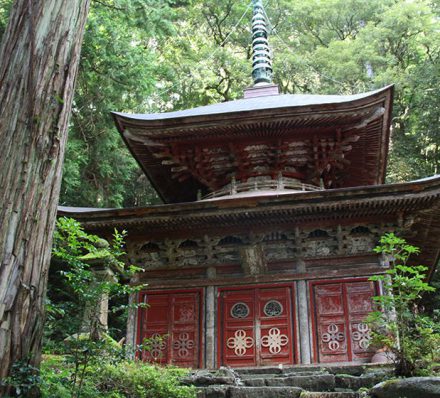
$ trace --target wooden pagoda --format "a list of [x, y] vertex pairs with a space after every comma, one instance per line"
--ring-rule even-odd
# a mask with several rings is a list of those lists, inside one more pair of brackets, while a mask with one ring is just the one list
[[131, 299], [148, 303], [149, 307], [132, 313], [128, 321], [127, 341], [134, 345], [151, 338], [150, 348], [141, 355], [145, 360], [201, 368], [341, 362], [368, 362], [374, 352], [369, 345], [370, 331], [364, 319], [372, 309], [371, 297], [381, 293], [381, 286], [370, 281], [369, 276], [382, 273], [389, 267], [386, 261], [372, 251], [382, 233], [394, 231], [420, 247], [423, 253], [417, 260], [433, 269], [438, 261], [440, 242], [440, 177], [399, 184], [384, 184], [393, 91], [392, 87], [358, 95], [281, 95], [271, 81], [270, 53], [266, 51], [266, 32], [260, 1], [254, 8], [254, 87], [246, 91], [244, 99], [175, 112], [141, 115], [114, 113], [116, 125], [130, 150], [164, 201], [163, 205], [126, 209], [96, 209], [60, 208], [60, 215], [68, 215], [80, 220], [89, 231], [105, 236], [115, 228], [128, 230], [127, 247], [130, 262], [145, 268], [132, 282], [148, 282], [148, 289]]

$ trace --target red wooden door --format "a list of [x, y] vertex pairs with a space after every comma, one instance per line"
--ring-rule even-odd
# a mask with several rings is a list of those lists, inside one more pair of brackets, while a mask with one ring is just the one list
[[141, 294], [140, 299], [148, 304], [148, 308], [139, 310], [139, 324], [138, 343], [142, 343], [146, 339], [145, 349], [142, 354], [142, 359], [151, 362], [162, 364], [174, 364], [179, 366], [199, 368], [200, 331], [201, 291], [192, 291], [168, 292], [149, 292]]
[[312, 296], [314, 305], [315, 327], [315, 343], [317, 358], [314, 358], [319, 362], [367, 361], [374, 354], [368, 345], [371, 338], [369, 327], [364, 321], [368, 314], [373, 310], [371, 297], [375, 295], [374, 283], [366, 280], [350, 280], [352, 281], [328, 282], [322, 282], [312, 283]]
[[220, 291], [220, 298], [219, 305], [221, 317], [219, 339], [221, 350], [220, 363], [234, 367], [277, 364], [289, 364], [294, 362], [294, 348], [292, 320], [292, 289], [289, 285], [280, 287], [259, 287], [224, 290]]

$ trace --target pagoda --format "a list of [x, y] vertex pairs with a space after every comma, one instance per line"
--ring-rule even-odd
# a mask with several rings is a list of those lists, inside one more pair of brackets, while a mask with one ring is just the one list
[[438, 261], [440, 244], [440, 177], [398, 184], [385, 184], [393, 90], [392, 86], [366, 93], [353, 95], [281, 95], [272, 81], [272, 60], [267, 38], [266, 19], [261, 0], [255, 0], [253, 14], [253, 86], [245, 91], [243, 99], [180, 111], [155, 114], [113, 114], [118, 130], [133, 155], [163, 200], [163, 205], [122, 209], [60, 208], [59, 214], [75, 217], [91, 232], [106, 236], [115, 228], [127, 230], [128, 261], [145, 269], [131, 282], [148, 284], [148, 288], [131, 299], [149, 304], [131, 313], [128, 321], [127, 342], [136, 346], [148, 337], [151, 342], [141, 356], [144, 360], [200, 368], [205, 368], [347, 362], [369, 362], [374, 352], [370, 345], [370, 330], [364, 319], [372, 309], [371, 297], [382, 293], [382, 286], [369, 280], [369, 276], [384, 273], [390, 264], [372, 250], [384, 233], [393, 231], [421, 248], [422, 254], [417, 260], [433, 269]]

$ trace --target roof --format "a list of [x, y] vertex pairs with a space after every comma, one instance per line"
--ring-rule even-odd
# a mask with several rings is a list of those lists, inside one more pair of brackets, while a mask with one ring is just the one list
[[[113, 113], [118, 129], [131, 152], [163, 200], [168, 203], [194, 201], [199, 190], [204, 194], [217, 190], [248, 161], [248, 148], [253, 148], [253, 159], [265, 158], [267, 168], [273, 167], [279, 152], [284, 154], [284, 161], [293, 162], [304, 154], [298, 164], [290, 164], [288, 168], [295, 170], [299, 168], [302, 175], [308, 174], [305, 183], [316, 184], [311, 178], [318, 180], [329, 164], [324, 161], [333, 162], [333, 169], [337, 175], [333, 180], [334, 186], [343, 187], [380, 184], [384, 182], [387, 156], [392, 103], [393, 86], [389, 86], [382, 89], [361, 94], [351, 95], [278, 95], [249, 98], [179, 111], [144, 115]], [[322, 145], [324, 141], [331, 147], [340, 150], [334, 157], [318, 152], [319, 161], [316, 160], [316, 151], [327, 151]], [[262, 143], [272, 150], [255, 149], [254, 143]], [[255, 164], [253, 169], [258, 169], [261, 165]]]
[[176, 119], [198, 116], [216, 115], [232, 113], [275, 109], [297, 107], [303, 107], [321, 105], [349, 103], [361, 99], [367, 98], [375, 94], [380, 93], [390, 88], [390, 86], [381, 89], [359, 94], [349, 95], [323, 95], [301, 94], [292, 94], [276, 95], [252, 98], [242, 99], [193, 108], [191, 109], [161, 113], [143, 114], [135, 114], [116, 112], [111, 112], [116, 116], [126, 119], [142, 121], [152, 121]]
[[280, 226], [319, 225], [351, 222], [355, 219], [361, 219], [379, 223], [391, 218], [395, 220], [406, 220], [409, 241], [422, 249], [422, 255], [416, 260], [433, 267], [439, 258], [440, 238], [440, 175], [431, 178], [405, 183], [349, 188], [310, 192], [300, 192], [281, 195], [274, 194], [270, 195], [177, 204], [159, 205], [139, 208], [84, 211], [73, 208], [59, 208], [58, 215], [75, 217], [88, 229], [98, 233], [112, 232], [115, 227], [128, 230], [129, 234], [140, 234], [156, 238], [160, 236], [171, 238], [176, 235], [189, 236], [217, 233], [222, 230], [255, 230]]
[[65, 206], [59, 205], [58, 208], [58, 212], [75, 213], [79, 214], [82, 213], [88, 214], [91, 212], [100, 212], [98, 211], [104, 212], [110, 210], [116, 210], [116, 208], [102, 208], [82, 207], [77, 207]]

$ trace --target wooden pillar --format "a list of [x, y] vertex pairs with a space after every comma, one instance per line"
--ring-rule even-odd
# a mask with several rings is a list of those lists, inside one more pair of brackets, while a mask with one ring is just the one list
[[139, 296], [135, 293], [131, 293], [129, 297], [129, 305], [127, 321], [126, 337], [126, 341], [125, 341], [127, 349], [127, 357], [134, 359], [135, 355], [135, 348], [137, 343], [136, 339], [137, 327], [137, 316], [138, 312], [137, 308], [132, 307], [137, 301]]
[[[296, 286], [298, 326], [298, 331], [300, 354], [299, 360], [301, 364], [310, 364], [312, 356], [311, 343], [311, 309], [309, 305], [308, 295], [307, 281], [301, 280], [296, 282]], [[305, 272], [305, 266], [301, 259], [298, 263], [298, 272]]]
[[297, 297], [298, 319], [300, 354], [300, 363], [305, 364], [311, 364], [311, 338], [310, 334], [311, 330], [311, 323], [309, 317], [310, 313], [309, 304], [308, 306], [307, 281], [297, 281]]
[[[205, 337], [204, 341], [205, 351], [205, 368], [216, 368], [216, 288], [212, 285], [206, 287], [205, 294]], [[208, 279], [214, 279], [216, 276], [216, 270], [213, 266], [207, 269], [207, 275]]]

